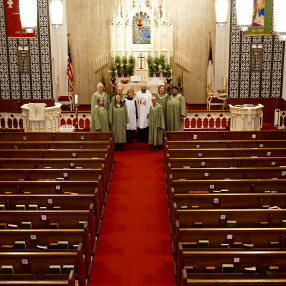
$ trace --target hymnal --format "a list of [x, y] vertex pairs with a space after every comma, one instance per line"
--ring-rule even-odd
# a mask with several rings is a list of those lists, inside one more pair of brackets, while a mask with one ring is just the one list
[[69, 249], [69, 245], [68, 241], [58, 241], [58, 249]]
[[256, 267], [254, 266], [250, 267], [246, 267], [245, 270], [246, 273], [255, 273], [256, 271]]
[[180, 209], [185, 209], [189, 208], [185, 205], [180, 207], [182, 208]]
[[74, 270], [74, 265], [63, 265], [62, 269], [62, 273], [65, 274], [69, 274], [70, 272], [70, 271]]
[[58, 249], [58, 243], [52, 242], [53, 243], [49, 243], [49, 247], [47, 248], [52, 249]]
[[243, 247], [243, 246], [242, 242], [233, 242], [233, 247], [235, 248], [239, 248]]
[[18, 210], [25, 210], [25, 205], [16, 205], [15, 209]]
[[14, 274], [14, 270], [12, 265], [2, 265], [1, 268], [1, 273], [4, 274]]
[[28, 207], [28, 210], [38, 210], [38, 205], [34, 204], [30, 204]]
[[43, 206], [41, 206], [40, 205], [39, 210], [47, 210], [47, 207]]
[[234, 273], [234, 265], [232, 264], [223, 264], [222, 267], [222, 272], [225, 273]]
[[8, 224], [8, 228], [13, 229], [18, 229], [18, 225], [14, 224]]
[[37, 245], [36, 247], [37, 249], [46, 250], [49, 248], [46, 246]]
[[5, 205], [4, 204], [0, 204], [0, 210], [5, 210]]
[[2, 247], [2, 249], [13, 249], [14, 247], [14, 245], [7, 244], [3, 244]]
[[7, 223], [0, 223], [0, 229], [7, 229]]
[[269, 268], [269, 271], [279, 271], [279, 266], [269, 266], [268, 270]]
[[250, 243], [244, 243], [243, 246], [245, 248], [253, 248], [254, 246], [254, 244]]
[[280, 243], [278, 242], [270, 242], [269, 244], [269, 248], [279, 248], [280, 247]]
[[201, 222], [194, 222], [194, 228], [199, 228], [203, 227], [203, 223]]
[[184, 249], [193, 248], [197, 248], [198, 244], [197, 242], [182, 242], [182, 245]]
[[58, 229], [59, 227], [58, 223], [50, 223], [49, 225], [50, 229]]
[[32, 229], [32, 223], [30, 222], [22, 222], [21, 224], [21, 228], [24, 229]]
[[64, 181], [64, 178], [56, 178], [56, 181]]
[[15, 241], [14, 246], [15, 249], [26, 249], [26, 245], [25, 241]]
[[229, 244], [227, 243], [222, 243], [221, 246], [221, 248], [229, 248]]
[[265, 221], [261, 221], [263, 222], [260, 222], [260, 226], [263, 227], [268, 227], [269, 226], [269, 222]]
[[191, 208], [194, 209], [199, 209], [199, 206], [197, 205], [192, 205]]
[[61, 266], [59, 265], [51, 265], [50, 264], [49, 269], [50, 274], [61, 274]]
[[185, 271], [186, 269], [187, 274], [192, 273], [194, 268], [193, 266], [184, 266]]
[[228, 220], [226, 223], [226, 227], [229, 228], [235, 228], [236, 226], [236, 220]]
[[286, 228], [286, 220], [282, 220], [281, 222], [281, 226], [282, 228]]
[[79, 228], [84, 228], [86, 221], [79, 221]]
[[198, 247], [201, 248], [208, 248], [209, 244], [209, 240], [199, 240], [198, 243]]
[[216, 268], [214, 267], [216, 266], [206, 266], [205, 268], [207, 273], [214, 273]]

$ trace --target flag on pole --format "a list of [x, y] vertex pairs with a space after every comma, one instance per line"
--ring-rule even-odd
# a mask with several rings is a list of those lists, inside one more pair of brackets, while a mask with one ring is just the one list
[[213, 67], [213, 61], [212, 48], [212, 44], [211, 37], [210, 35], [209, 42], [209, 53], [208, 60], [207, 77], [207, 91], [210, 92], [214, 92], [213, 87], [214, 74]]
[[68, 90], [71, 94], [73, 91], [73, 87], [74, 79], [73, 72], [72, 59], [71, 55], [70, 46], [69, 39], [68, 41], [68, 51], [67, 68], [68, 85]]

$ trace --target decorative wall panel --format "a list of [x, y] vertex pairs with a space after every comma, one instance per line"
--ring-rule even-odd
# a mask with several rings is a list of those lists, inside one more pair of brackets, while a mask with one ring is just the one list
[[[243, 36], [243, 34], [236, 25], [236, 15], [235, 0], [231, 0], [231, 9], [230, 48], [229, 71], [229, 98], [279, 98], [282, 96], [283, 76], [284, 48], [285, 43], [277, 40], [279, 38], [273, 35], [269, 36]], [[251, 48], [253, 44], [257, 45], [262, 44], [263, 50], [263, 62], [262, 71], [250, 71], [250, 64]]]
[[[52, 100], [53, 98], [51, 59], [50, 38], [49, 21], [49, 0], [38, 0], [38, 26], [35, 38], [33, 39], [8, 39], [7, 34], [5, 8], [5, 1], [0, 1], [0, 100]], [[19, 73], [18, 66], [18, 45], [23, 46], [29, 46], [31, 61], [31, 73]]]

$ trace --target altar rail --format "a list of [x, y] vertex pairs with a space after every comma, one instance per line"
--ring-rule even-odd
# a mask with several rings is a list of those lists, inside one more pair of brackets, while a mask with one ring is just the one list
[[[198, 129], [225, 129], [229, 127], [230, 115], [230, 111], [218, 111], [214, 110], [208, 111], [203, 111], [188, 111], [187, 118], [185, 118], [185, 130]], [[23, 131], [23, 122], [22, 113], [0, 113], [0, 120], [1, 124], [0, 126], [0, 130], [6, 130], [8, 129], [18, 131]], [[78, 112], [78, 121], [79, 125], [78, 130], [83, 131], [90, 129], [90, 120], [91, 116], [90, 112]], [[61, 126], [68, 124], [72, 125], [76, 128], [76, 120], [75, 113], [71, 112], [63, 112], [60, 118], [60, 122]]]

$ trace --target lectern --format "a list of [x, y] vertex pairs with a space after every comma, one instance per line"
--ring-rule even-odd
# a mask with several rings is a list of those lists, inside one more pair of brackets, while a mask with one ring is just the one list
[[60, 127], [61, 103], [55, 103], [55, 105], [51, 107], [45, 107], [45, 105], [41, 103], [31, 103], [29, 104], [25, 104], [21, 106], [23, 119], [23, 125], [25, 132], [58, 132]]
[[255, 105], [248, 104], [242, 105], [236, 105], [234, 106], [230, 104], [229, 105], [231, 115], [230, 124], [230, 130], [233, 131], [258, 131], [262, 128], [263, 122], [263, 107], [265, 107], [261, 104]]

